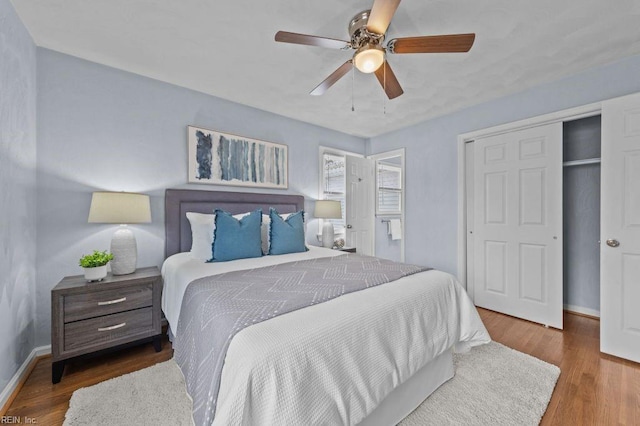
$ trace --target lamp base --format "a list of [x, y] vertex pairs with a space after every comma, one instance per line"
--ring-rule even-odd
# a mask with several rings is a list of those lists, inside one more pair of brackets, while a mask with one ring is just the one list
[[111, 266], [112, 275], [124, 275], [133, 273], [136, 269], [137, 259], [137, 244], [134, 234], [131, 229], [127, 228], [126, 225], [121, 225], [114, 234], [111, 241], [111, 246], [110, 250], [114, 257], [114, 259], [110, 262]]
[[322, 243], [323, 247], [328, 248], [332, 248], [334, 244], [334, 228], [331, 222], [325, 220], [322, 230]]

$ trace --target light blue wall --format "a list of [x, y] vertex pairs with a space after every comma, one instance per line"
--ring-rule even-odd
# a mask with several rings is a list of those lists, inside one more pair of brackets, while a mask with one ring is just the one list
[[33, 349], [35, 333], [36, 198], [35, 194], [36, 180], [36, 48], [30, 36], [15, 12], [9, 0], [0, 0], [0, 393], [4, 388]]
[[457, 139], [459, 134], [620, 96], [640, 91], [640, 56], [636, 56], [594, 69], [522, 92], [482, 104], [370, 139], [367, 144], [367, 155], [404, 147], [406, 148], [406, 261], [430, 266], [453, 273], [457, 272]]
[[[164, 249], [164, 190], [168, 188], [219, 189], [237, 191], [249, 190], [236, 187], [218, 187], [207, 185], [187, 185], [187, 125], [193, 125], [289, 145], [289, 190], [283, 192], [304, 194], [310, 201], [318, 196], [318, 145], [333, 147], [364, 154], [365, 140], [203, 94], [45, 49], [38, 49], [38, 260], [37, 286], [38, 315], [37, 344], [48, 344], [50, 339], [50, 290], [63, 276], [83, 273], [77, 265], [79, 256], [94, 249], [108, 249], [114, 226], [87, 223], [91, 192], [97, 190], [123, 190], [146, 193], [152, 195], [152, 224], [133, 227], [138, 242], [139, 266], [161, 265]], [[307, 234], [314, 236], [316, 232], [312, 221]], [[309, 202], [306, 210], [312, 212], [313, 203]]]

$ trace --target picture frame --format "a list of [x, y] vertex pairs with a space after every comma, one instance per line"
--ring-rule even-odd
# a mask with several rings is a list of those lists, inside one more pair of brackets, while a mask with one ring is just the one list
[[194, 126], [188, 126], [188, 182], [191, 183], [253, 187], [279, 189], [288, 189], [288, 146], [286, 145], [249, 138]]

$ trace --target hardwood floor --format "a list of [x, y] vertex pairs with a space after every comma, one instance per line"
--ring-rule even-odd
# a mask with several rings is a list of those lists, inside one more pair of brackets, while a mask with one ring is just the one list
[[[541, 425], [640, 425], [640, 365], [599, 353], [599, 321], [571, 314], [564, 315], [565, 331], [547, 329], [539, 325], [479, 308], [481, 317], [494, 340], [513, 348], [559, 366], [562, 372], [546, 413]], [[150, 344], [82, 361], [70, 362], [60, 383], [56, 385], [51, 385], [51, 361], [49, 357], [40, 361], [8, 410], [6, 416], [16, 416], [33, 418], [41, 425], [61, 425], [73, 390], [95, 384], [104, 380], [144, 368], [171, 358], [173, 352], [170, 343], [164, 340], [162, 352], [156, 353]]]
[[543, 326], [490, 311], [479, 309], [480, 314], [493, 340], [520, 351], [561, 367], [561, 374], [546, 413], [542, 420], [541, 425], [640, 425], [640, 364], [599, 353], [599, 321], [591, 318], [565, 313], [564, 318], [564, 331], [543, 327]]
[[173, 351], [165, 333], [161, 352], [156, 353], [151, 342], [119, 351], [82, 360], [73, 360], [68, 362], [61, 382], [54, 385], [51, 381], [51, 356], [40, 360], [5, 414], [6, 417], [16, 416], [20, 417], [23, 424], [28, 423], [28, 419], [35, 419], [37, 425], [61, 425], [69, 405], [69, 401], [73, 392], [78, 389], [96, 384], [105, 380], [145, 368], [170, 359], [173, 355]]

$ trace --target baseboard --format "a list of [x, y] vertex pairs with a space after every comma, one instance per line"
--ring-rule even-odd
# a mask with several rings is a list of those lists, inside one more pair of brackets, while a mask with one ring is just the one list
[[600, 318], [600, 311], [595, 310], [578, 306], [566, 304], [564, 304], [564, 310], [581, 315], [598, 319]]
[[11, 404], [26, 381], [39, 359], [49, 356], [51, 352], [51, 345], [47, 345], [34, 348], [0, 394], [0, 417], [4, 416]]

